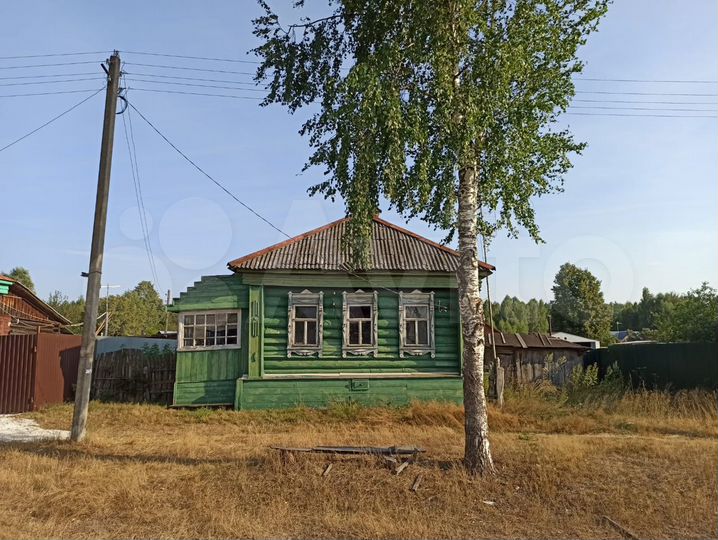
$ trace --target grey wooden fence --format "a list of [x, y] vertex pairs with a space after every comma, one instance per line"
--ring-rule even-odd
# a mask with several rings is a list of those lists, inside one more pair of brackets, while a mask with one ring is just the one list
[[159, 353], [149, 352], [138, 349], [124, 349], [98, 355], [94, 364], [91, 391], [91, 398], [103, 401], [122, 402], [172, 404], [175, 376], [176, 352], [163, 352]]

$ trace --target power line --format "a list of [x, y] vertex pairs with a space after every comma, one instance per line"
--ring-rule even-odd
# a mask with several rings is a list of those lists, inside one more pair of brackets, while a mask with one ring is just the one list
[[615, 103], [638, 104], [658, 104], [681, 105], [715, 105], [718, 103], [713, 102], [669, 101], [646, 101], [624, 100], [614, 100], [606, 99], [608, 100], [586, 99], [573, 99], [572, 101], [576, 102], [599, 103]]
[[577, 80], [600, 82], [619, 82], [642, 83], [668, 83], [691, 84], [716, 84], [718, 81], [714, 80], [667, 80], [645, 79], [622, 79], [600, 78], [576, 77]]
[[81, 105], [96, 95], [104, 89], [104, 87], [99, 89], [92, 94], [71, 107], [58, 115], [52, 118], [40, 126], [36, 128], [19, 138], [8, 144], [0, 149], [0, 152], [12, 146], [28, 137], [62, 117]]
[[569, 115], [592, 116], [603, 116], [626, 117], [651, 117], [674, 118], [718, 118], [717, 116], [701, 115], [671, 115], [649, 114], [631, 114], [609, 113], [591, 113], [571, 112], [563, 113]]
[[151, 56], [186, 59], [215, 61], [236, 63], [255, 64], [260, 64], [261, 62], [256, 61], [235, 59], [219, 58], [195, 56], [191, 56], [172, 54], [155, 53], [149, 52], [127, 51], [119, 51], [126, 54], [130, 54]]
[[148, 92], [164, 93], [173, 94], [193, 95], [200, 96], [218, 97], [227, 98], [241, 99], [252, 100], [262, 100], [263, 98], [251, 96], [244, 96], [221, 94], [214, 94], [194, 92], [176, 91], [170, 90], [150, 89], [146, 88], [130, 87], [132, 90]]
[[90, 78], [68, 79], [62, 80], [40, 81], [34, 81], [32, 82], [28, 81], [24, 82], [6, 83], [0, 83], [0, 87], [11, 86], [20, 86], [29, 85], [48, 84], [63, 83], [72, 82], [78, 82], [92, 80], [104, 80], [104, 77], [95, 76]]
[[141, 118], [166, 142], [189, 163], [201, 173], [241, 205], [270, 226], [288, 238], [292, 238], [289, 235], [260, 214], [247, 204], [242, 201], [228, 189], [205, 171], [175, 145], [139, 110], [135, 107], [133, 103], [128, 101], [129, 106], [136, 111]]
[[29, 65], [13, 66], [0, 66], [0, 69], [20, 69], [41, 67], [45, 67], [66, 66], [70, 65], [93, 64], [102, 63], [102, 60], [98, 60], [94, 61], [81, 61], [60, 63], [42, 64]]
[[148, 258], [150, 270], [153, 278], [153, 285], [157, 287], [158, 280], [152, 251], [149, 242], [149, 230], [146, 220], [146, 216], [142, 194], [139, 175], [139, 171], [137, 163], [136, 148], [133, 148], [134, 144], [134, 138], [132, 138], [133, 146], [130, 145], [130, 137], [128, 136], [127, 121], [124, 114], [122, 114], [123, 126], [124, 134], [127, 146], [131, 169], [131, 174], [138, 208], [138, 212], [143, 240], [144, 247]]
[[576, 94], [597, 94], [620, 95], [637, 95], [660, 96], [687, 96], [710, 97], [716, 97], [718, 94], [712, 93], [713, 94], [703, 93], [674, 93], [652, 92], [626, 92], [604, 91], [589, 91], [577, 90]]
[[54, 74], [32, 75], [17, 76], [5, 77], [0, 77], [0, 80], [7, 80], [30, 79], [42, 78], [61, 77], [78, 76], [97, 75], [97, 72], [84, 72], [82, 73], [64, 73]]
[[185, 70], [205, 72], [220, 73], [234, 74], [247, 75], [255, 75], [251, 72], [236, 71], [226, 70], [211, 69], [181, 66], [161, 65], [153, 64], [149, 64], [129, 62], [125, 62], [125, 65], [129, 65], [167, 69]]
[[95, 89], [84, 89], [80, 90], [76, 90], [58, 91], [35, 93], [16, 94], [4, 95], [0, 95], [0, 98], [13, 98], [17, 97], [38, 96], [50, 95], [63, 94], [78, 93], [91, 92]]
[[156, 81], [144, 79], [128, 79], [129, 82], [143, 82], [155, 84], [164, 84], [184, 86], [210, 88], [223, 89], [236, 90], [256, 92], [261, 92], [263, 93], [267, 91], [263, 89], [251, 88], [241, 88], [229, 86], [213, 85], [200, 84], [169, 81]]
[[61, 53], [42, 54], [32, 55], [10, 56], [4, 56], [0, 57], [0, 60], [21, 59], [31, 58], [52, 57], [72, 56], [85, 55], [104, 54], [112, 51], [94, 51], [92, 52], [83, 52]]
[[239, 85], [246, 85], [255, 87], [258, 85], [254, 82], [242, 81], [236, 81], [220, 79], [213, 79], [198, 77], [186, 77], [174, 75], [130, 72], [124, 72], [125, 75], [156, 78], [184, 80], [206, 82], [215, 82]]
[[572, 105], [570, 109], [595, 109], [618, 110], [648, 111], [659, 111], [682, 112], [718, 112], [718, 111], [709, 109], [672, 108], [641, 107], [624, 107], [602, 106], [594, 105], [588, 106], [576, 105]]

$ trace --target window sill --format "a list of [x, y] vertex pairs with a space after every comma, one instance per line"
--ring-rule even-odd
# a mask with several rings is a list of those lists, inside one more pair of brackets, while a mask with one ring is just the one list
[[222, 345], [218, 346], [214, 346], [192, 347], [178, 347], [176, 352], [201, 352], [205, 351], [226, 350], [241, 349], [241, 345]]

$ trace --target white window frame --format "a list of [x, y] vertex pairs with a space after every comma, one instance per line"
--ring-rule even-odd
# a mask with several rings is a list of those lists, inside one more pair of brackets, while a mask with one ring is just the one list
[[[422, 292], [418, 290], [410, 292], [399, 291], [399, 323], [400, 345], [400, 357], [407, 355], [421, 355], [430, 354], [431, 358], [435, 358], [435, 340], [434, 317], [434, 292]], [[406, 307], [415, 306], [426, 307], [428, 310], [428, 344], [406, 344]]]
[[[241, 340], [242, 318], [241, 310], [202, 310], [198, 311], [188, 311], [179, 313], [178, 322], [178, 336], [177, 351], [201, 351], [210, 350], [237, 349], [241, 348]], [[184, 315], [220, 315], [222, 314], [228, 315], [231, 314], [237, 314], [237, 344], [192, 346], [184, 346]]]
[[[365, 292], [360, 289], [354, 292], [343, 292], [343, 335], [342, 356], [345, 357], [349, 354], [354, 355], [371, 355], [375, 356], [378, 352], [378, 296], [377, 291], [369, 292]], [[365, 306], [367, 305], [372, 308], [372, 344], [349, 344], [349, 306]]]
[[[316, 355], [322, 357], [323, 333], [323, 292], [314, 293], [306, 289], [298, 293], [288, 292], [288, 322], [287, 345], [287, 356], [290, 357], [294, 354], [304, 356]], [[317, 337], [316, 344], [294, 344], [294, 338], [295, 316], [294, 307], [297, 306], [317, 307]]]

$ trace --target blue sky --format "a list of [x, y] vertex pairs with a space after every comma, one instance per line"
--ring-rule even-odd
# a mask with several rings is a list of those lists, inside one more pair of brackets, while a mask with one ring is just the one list
[[[590, 144], [566, 178], [565, 193], [538, 200], [535, 207], [545, 243], [537, 246], [527, 238], [496, 238], [488, 258], [498, 269], [490, 284], [495, 299], [506, 294], [550, 300], [552, 280], [559, 266], [567, 260], [589, 268], [601, 279], [607, 300], [637, 299], [644, 285], [655, 291], [685, 291], [705, 281], [718, 284], [716, 118], [653, 118], [571, 115], [564, 118], [577, 138]], [[73, 298], [85, 292], [85, 281], [79, 274], [87, 268], [97, 174], [103, 103], [102, 93], [49, 126], [0, 154], [0, 231], [0, 271], [19, 265], [29, 267], [42, 298], [57, 288]], [[260, 108], [257, 101], [130, 90], [130, 99], [174, 142], [212, 175], [289, 234], [297, 234], [343, 215], [343, 205], [309, 197], [305, 190], [320, 177], [320, 170], [299, 173], [310, 149], [297, 131], [306, 113], [290, 116], [279, 106]], [[118, 6], [99, 2], [18, 2], [5, 5], [0, 23], [0, 56], [108, 50], [137, 51], [241, 59], [254, 44], [250, 21], [260, 10], [250, 1], [127, 1]], [[226, 273], [226, 261], [283, 239], [280, 234], [253, 216], [186, 163], [134, 114], [133, 125], [151, 248], [157, 261], [158, 288], [178, 293], [202, 275]], [[587, 63], [584, 78], [716, 81], [716, 2], [709, 0], [618, 0], [580, 55]], [[118, 116], [108, 222], [103, 282], [128, 288], [151, 276], [139, 222], [122, 121]], [[659, 96], [579, 93], [581, 99], [680, 102], [675, 105], [575, 102], [581, 106], [715, 109], [716, 84], [598, 82], [577, 80], [578, 91], [707, 94], [711, 96]], [[86, 93], [0, 98], [0, 148], [81, 100]], [[249, 65], [122, 54], [128, 72], [249, 81], [248, 75], [185, 71], [135, 65], [141, 63], [251, 72]], [[102, 87], [100, 79], [73, 83], [0, 86], [0, 95]], [[68, 73], [99, 73], [99, 63], [28, 69], [0, 69], [0, 77]], [[0, 61], [1, 66], [100, 60], [106, 54]], [[136, 82], [135, 87], [250, 95], [243, 92]], [[716, 115], [692, 112], [620, 111], [576, 108], [573, 112], [635, 114]], [[415, 220], [408, 227], [438, 241], [444, 235]], [[43, 80], [39, 79], [1, 79], [0, 84]], [[387, 211], [382, 216], [403, 225], [403, 219]]]

